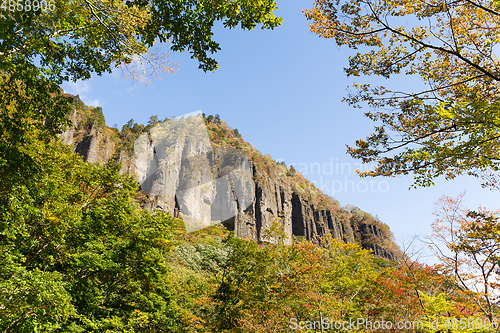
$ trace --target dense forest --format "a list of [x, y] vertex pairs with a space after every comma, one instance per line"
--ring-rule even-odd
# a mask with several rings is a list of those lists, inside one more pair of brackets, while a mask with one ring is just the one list
[[[63, 82], [83, 80], [121, 68], [138, 77], [137, 62], [155, 72], [171, 70], [160, 55], [147, 52], [156, 43], [169, 43], [173, 51], [189, 51], [204, 72], [218, 69], [218, 63], [210, 56], [221, 48], [213, 39], [214, 23], [222, 22], [224, 28], [275, 29], [283, 20], [273, 14], [277, 8], [275, 0], [191, 1], [52, 0], [39, 2], [3, 1], [0, 7], [0, 332], [303, 332], [343, 331], [348, 332], [481, 332], [498, 331], [498, 311], [500, 231], [498, 212], [462, 207], [461, 198], [441, 197], [429, 245], [437, 254], [438, 264], [427, 265], [394, 244], [387, 225], [355, 207], [343, 207], [314, 187], [294, 169], [261, 154], [217, 116], [203, 116], [214, 148], [233, 146], [242, 149], [254, 165], [256, 186], [264, 186], [265, 179], [281, 179], [312, 208], [314, 217], [330, 211], [343, 227], [352, 226], [352, 238], [329, 231], [292, 237], [278, 218], [260, 229], [258, 238], [244, 237], [223, 223], [189, 233], [179, 214], [145, 205], [151, 198], [140, 189], [133, 174], [124, 171], [119, 157], [132, 152], [135, 139], [165, 121], [153, 115], [146, 126], [130, 121], [121, 129], [106, 127], [102, 109], [85, 106], [78, 97], [67, 94], [60, 88]], [[429, 90], [406, 92], [361, 83], [345, 99], [352, 107], [369, 106], [368, 117], [376, 122], [375, 131], [347, 152], [365, 163], [376, 162], [375, 170], [359, 173], [364, 177], [414, 175], [414, 186], [429, 186], [437, 176], [451, 180], [463, 173], [482, 178], [486, 187], [498, 189], [499, 134], [498, 97], [500, 65], [494, 49], [500, 41], [500, 2], [492, 0], [386, 1], [356, 0], [344, 1], [316, 0], [312, 8], [304, 11], [314, 33], [360, 51], [349, 59], [348, 76], [374, 75], [386, 78], [399, 74], [414, 75], [428, 83]], [[78, 146], [92, 130], [106, 134], [116, 147], [109, 157], [96, 162], [78, 153]], [[415, 26], [397, 26], [403, 17]], [[72, 128], [72, 145], [64, 143]]]
[[[62, 141], [61, 136], [47, 142], [35, 137], [16, 147], [16, 153], [29, 168], [20, 168], [16, 159], [5, 160], [4, 170], [11, 175], [3, 184], [2, 226], [2, 291], [1, 328], [6, 332], [81, 332], [85, 331], [132, 332], [287, 332], [294, 328], [309, 331], [332, 329], [350, 331], [401, 330], [416, 331], [439, 325], [440, 329], [459, 325], [466, 318], [472, 329], [492, 324], [496, 307], [479, 293], [464, 288], [453, 277], [454, 263], [445, 261], [434, 267], [419, 263], [393, 248], [398, 257], [391, 261], [377, 256], [359, 244], [334, 238], [328, 233], [310, 240], [295, 236], [290, 246], [282, 224], [276, 222], [265, 230], [261, 242], [236, 237], [221, 224], [187, 234], [183, 222], [168, 212], [141, 208], [148, 199], [130, 174], [120, 172], [123, 166], [115, 159], [99, 163], [87, 161]], [[237, 130], [232, 129], [217, 117], [206, 116], [205, 120], [214, 146], [233, 145], [243, 147], [257, 167], [276, 177], [280, 170], [293, 180], [295, 191], [312, 191], [305, 194], [323, 209], [336, 209], [345, 218], [375, 222], [372, 216], [352, 207], [341, 209], [336, 202], [311, 186], [300, 186], [308, 183], [299, 173], [262, 155], [242, 139]], [[101, 108], [88, 108], [75, 96], [63, 95], [72, 101], [70, 111], [78, 111], [79, 124], [74, 127], [76, 141], [84, 139], [83, 133], [98, 126], [114, 138], [118, 151], [128, 151], [135, 138], [161, 121], [154, 116], [146, 127], [130, 121], [120, 131], [105, 126]], [[465, 224], [456, 236], [463, 242], [449, 247], [457, 253], [466, 253], [474, 240], [472, 232], [483, 232], [495, 222], [484, 213], [475, 215], [474, 229]], [[444, 237], [447, 233], [445, 220], [434, 228]], [[443, 211], [456, 208], [455, 202], [442, 202]]]

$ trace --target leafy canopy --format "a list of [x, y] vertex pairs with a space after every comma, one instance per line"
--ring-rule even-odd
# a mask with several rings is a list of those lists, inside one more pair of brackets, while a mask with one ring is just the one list
[[[177, 1], [157, 0], [153, 1], [91, 0], [79, 0], [73, 1], [55, 0], [54, 11], [1, 11], [0, 16], [0, 69], [6, 71], [14, 70], [16, 66], [27, 63], [37, 66], [43, 75], [58, 83], [67, 80], [89, 79], [92, 72], [99, 74], [110, 71], [114, 65], [128, 64], [137, 56], [142, 56], [157, 42], [170, 42], [174, 51], [189, 50], [200, 63], [202, 70], [215, 70], [218, 66], [216, 61], [208, 56], [220, 49], [219, 44], [212, 40], [214, 23], [221, 20], [225, 28], [233, 28], [239, 25], [244, 29], [252, 29], [261, 23], [263, 28], [272, 29], [280, 25], [282, 20], [274, 16], [273, 11], [277, 8], [275, 0], [231, 1], [207, 1], [191, 0]], [[150, 57], [149, 61], [156, 61]]]
[[2, 183], [0, 198], [0, 321], [1, 332], [103, 332], [123, 332], [182, 331], [182, 324], [172, 296], [169, 271], [164, 259], [173, 246], [172, 235], [174, 221], [169, 214], [158, 212], [154, 214], [140, 208], [132, 199], [138, 188], [132, 176], [119, 174], [120, 165], [111, 163], [101, 166], [88, 163], [62, 143], [31, 143], [26, 155], [40, 162], [26, 170], [18, 169], [19, 177]]
[[[157, 42], [170, 42], [174, 51], [188, 51], [200, 62], [200, 69], [213, 71], [218, 67], [217, 62], [209, 56], [220, 49], [219, 44], [213, 41], [213, 26], [220, 20], [228, 29], [239, 25], [244, 29], [252, 29], [258, 25], [270, 29], [281, 25], [281, 18], [274, 16], [273, 11], [277, 9], [275, 0], [195, 1], [168, 1], [78, 0], [72, 1], [54, 0], [54, 10], [0, 11], [0, 130], [7, 131], [13, 135], [9, 140], [21, 140], [35, 128], [46, 132], [50, 138], [67, 124], [68, 100], [61, 95], [59, 85], [66, 81], [87, 80], [94, 74], [110, 72], [116, 67], [135, 64], [153, 74], [162, 71], [171, 71], [172, 67], [166, 61], [166, 55], [153, 45]], [[130, 69], [135, 77], [141, 74]]]
[[487, 0], [376, 1], [370, 0], [316, 0], [313, 8], [305, 12], [308, 19], [312, 20], [311, 30], [324, 38], [334, 38], [338, 45], [345, 45], [358, 52], [349, 58], [349, 64], [345, 71], [348, 76], [379, 76], [386, 79], [398, 76], [417, 76], [422, 87], [413, 91], [404, 91], [399, 87], [373, 86], [369, 83], [357, 84], [345, 99], [349, 104], [359, 108], [363, 103], [373, 109], [365, 114], [378, 125], [366, 139], [357, 141], [355, 147], [347, 147], [350, 154], [366, 163], [376, 162], [374, 171], [358, 172], [363, 176], [390, 176], [413, 173], [415, 177], [415, 185], [432, 185], [434, 178], [443, 175], [449, 180], [463, 173], [475, 174], [488, 168], [498, 171], [500, 158], [498, 145], [500, 70], [497, 45], [500, 41], [500, 2]]

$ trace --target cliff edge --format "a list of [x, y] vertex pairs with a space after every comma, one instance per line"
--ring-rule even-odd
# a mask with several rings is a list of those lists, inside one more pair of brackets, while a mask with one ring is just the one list
[[[401, 252], [394, 242], [389, 227], [371, 215], [355, 207], [343, 207], [334, 199], [324, 194], [293, 168], [276, 162], [268, 155], [263, 155], [243, 139], [237, 130], [231, 128], [217, 116], [202, 117], [210, 140], [209, 147], [187, 140], [170, 152], [171, 156], [184, 156], [189, 151], [208, 152], [200, 155], [208, 162], [212, 159], [217, 159], [215, 170], [207, 169], [195, 170], [192, 164], [185, 162], [159, 170], [145, 180], [144, 171], [153, 161], [155, 149], [151, 142], [146, 141], [144, 149], [146, 153], [139, 156], [134, 156], [134, 142], [142, 135], [149, 132], [153, 127], [164, 122], [153, 116], [147, 125], [136, 124], [131, 120], [121, 129], [106, 127], [102, 109], [85, 106], [76, 95], [74, 105], [74, 110], [70, 117], [73, 125], [62, 135], [62, 139], [87, 161], [101, 164], [111, 160], [121, 163], [123, 173], [127, 172], [135, 176], [140, 182], [143, 190], [147, 187], [150, 194], [142, 194], [141, 204], [144, 208], [170, 211], [177, 217], [184, 218], [181, 206], [198, 207], [199, 203], [206, 202], [212, 204], [221, 198], [221, 194], [234, 192], [235, 183], [229, 182], [216, 186], [214, 190], [206, 193], [180, 195], [178, 189], [185, 185], [186, 179], [195, 182], [208, 177], [207, 173], [213, 172], [219, 175], [224, 172], [226, 155], [222, 152], [229, 148], [236, 148], [248, 157], [248, 166], [252, 176], [248, 183], [238, 185], [252, 195], [247, 205], [241, 206], [235, 198], [224, 203], [225, 210], [231, 212], [230, 217], [222, 221], [225, 227], [240, 237], [254, 240], [260, 243], [265, 241], [265, 232], [274, 223], [282, 224], [289, 243], [300, 237], [316, 242], [318, 236], [329, 234], [346, 242], [354, 242], [373, 251], [374, 255], [395, 261]], [[186, 172], [190, 172], [190, 177], [186, 178]], [[204, 214], [201, 210], [196, 214]]]

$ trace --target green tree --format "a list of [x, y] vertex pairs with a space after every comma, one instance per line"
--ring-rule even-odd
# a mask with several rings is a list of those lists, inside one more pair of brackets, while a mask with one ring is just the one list
[[[261, 23], [263, 28], [271, 29], [280, 25], [281, 19], [274, 16], [273, 11], [277, 8], [274, 0], [218, 2], [191, 0], [179, 1], [158, 0], [150, 1], [134, 1], [108, 0], [96, 2], [91, 0], [82, 0], [72, 1], [54, 0], [53, 9], [46, 11], [39, 10], [19, 11], [1, 10], [0, 47], [0, 70], [13, 71], [16, 66], [38, 65], [38, 69], [43, 69], [43, 75], [59, 83], [68, 80], [88, 79], [92, 73], [100, 74], [111, 71], [113, 65], [129, 64], [137, 56], [142, 56], [154, 45], [155, 41], [170, 42], [174, 51], [189, 50], [204, 70], [215, 70], [218, 64], [207, 55], [219, 50], [219, 45], [212, 40], [214, 22], [220, 21], [228, 28], [233, 28], [239, 25], [244, 29], [252, 29]], [[35, 57], [41, 58], [39, 63]]]
[[63, 331], [115, 332], [170, 331], [182, 331], [182, 322], [170, 284], [169, 271], [164, 259], [172, 247], [172, 234], [173, 221], [170, 215], [158, 212], [154, 215], [138, 207], [132, 199], [137, 190], [136, 182], [129, 175], [120, 175], [120, 166], [112, 164], [101, 166], [86, 163], [62, 143], [40, 143], [29, 146], [29, 157], [40, 162], [26, 170], [30, 178], [1, 184], [7, 191], [1, 191], [0, 222], [0, 330], [8, 332]]
[[15, 145], [23, 142], [36, 135], [41, 139], [50, 140], [63, 131], [68, 122], [67, 117], [70, 111], [71, 97], [62, 94], [59, 85], [64, 82], [89, 79], [91, 75], [111, 72], [113, 68], [132, 64], [135, 59], [142, 63], [138, 66], [151, 67], [153, 72], [160, 69], [171, 70], [164, 58], [153, 46], [156, 41], [165, 42], [170, 41], [173, 51], [189, 50], [200, 63], [200, 68], [206, 71], [217, 69], [217, 62], [208, 56], [219, 49], [219, 45], [212, 40], [214, 23], [220, 20], [228, 29], [240, 25], [244, 29], [252, 29], [257, 25], [271, 29], [279, 25], [282, 20], [272, 15], [276, 7], [275, 0], [255, 1], [240, 0], [228, 2], [199, 0], [171, 1], [164, 0], [138, 1], [106, 0], [102, 1], [84, 0], [69, 1], [55, 0], [48, 10], [32, 8], [20, 11], [0, 10], [0, 131], [2, 135], [0, 158], [6, 159]]
[[157, 115], [154, 115], [150, 117], [147, 124], [148, 126], [152, 127], [160, 123], [161, 123], [161, 122]]
[[366, 103], [372, 109], [364, 114], [377, 123], [374, 131], [366, 139], [357, 141], [355, 147], [347, 147], [350, 154], [366, 163], [376, 162], [375, 170], [358, 173], [363, 176], [389, 176], [414, 173], [416, 185], [431, 186], [434, 178], [442, 175], [451, 179], [463, 173], [477, 174], [489, 168], [499, 170], [499, 112], [500, 66], [496, 48], [500, 40], [500, 9], [498, 1], [484, 0], [434, 0], [423, 2], [408, 1], [334, 0], [316, 0], [313, 8], [305, 12], [308, 19], [312, 20], [311, 30], [324, 38], [334, 38], [338, 45], [344, 45], [359, 51], [349, 58], [349, 64], [345, 70], [348, 76], [378, 76], [385, 78], [417, 76], [416, 84], [421, 83], [421, 89], [414, 91], [402, 91], [399, 87], [374, 86], [365, 82], [356, 84], [345, 100], [356, 108]]
[[220, 125], [221, 124], [221, 120], [219, 114], [216, 114], [213, 121], [215, 121], [213, 122]]

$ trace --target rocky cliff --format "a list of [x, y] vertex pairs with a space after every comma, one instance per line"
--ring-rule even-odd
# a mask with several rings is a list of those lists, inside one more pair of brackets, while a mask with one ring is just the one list
[[[111, 160], [121, 163], [122, 171], [134, 175], [147, 195], [142, 202], [144, 208], [166, 210], [183, 219], [194, 218], [198, 220], [220, 221], [238, 236], [261, 242], [271, 240], [265, 235], [273, 223], [282, 224], [289, 243], [300, 237], [317, 242], [317, 236], [329, 234], [346, 242], [356, 242], [365, 248], [373, 250], [375, 255], [392, 260], [398, 259], [399, 250], [392, 239], [392, 235], [388, 227], [368, 214], [354, 207], [341, 207], [336, 200], [324, 194], [291, 167], [276, 163], [269, 155], [264, 156], [242, 139], [238, 132], [217, 118], [203, 116], [204, 127], [179, 120], [168, 127], [157, 125], [165, 123], [153, 118], [147, 126], [136, 124], [131, 121], [119, 131], [105, 126], [100, 108], [85, 107], [78, 99], [71, 119], [74, 125], [62, 135], [63, 140], [88, 161], [102, 163]], [[178, 133], [182, 131], [189, 133], [189, 137], [179, 141], [171, 140], [165, 133]], [[170, 146], [161, 148], [153, 143], [161, 131], [163, 142], [170, 141]], [[229, 162], [244, 165], [245, 169], [231, 169]], [[195, 129], [205, 127], [206, 138]], [[244, 172], [250, 175], [246, 178], [240, 176]], [[213, 183], [211, 187], [202, 186]], [[205, 207], [212, 207], [211, 211]]]

